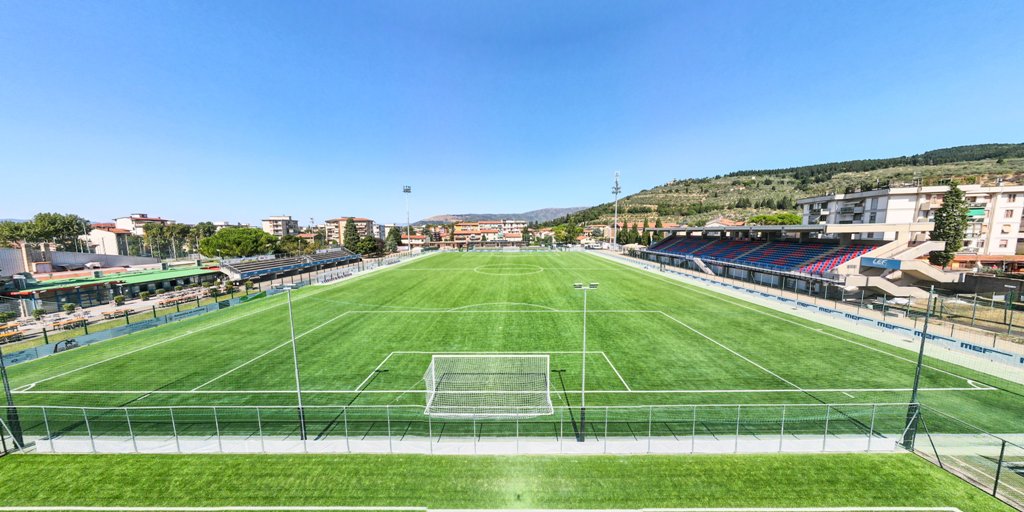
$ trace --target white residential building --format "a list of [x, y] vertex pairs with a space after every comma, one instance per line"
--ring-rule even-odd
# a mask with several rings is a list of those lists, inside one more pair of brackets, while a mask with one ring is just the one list
[[[834, 194], [800, 199], [796, 203], [802, 211], [804, 224], [908, 224], [916, 222], [932, 222], [949, 186], [900, 187], [843, 194]], [[1024, 241], [1024, 235], [1021, 231], [1021, 219], [1024, 214], [1024, 185], [983, 186], [979, 185], [961, 185], [969, 206], [967, 234], [962, 253], [990, 256], [1009, 256], [1018, 254], [1018, 240]], [[884, 233], [866, 233], [863, 239], [890, 240], [896, 235], [891, 231]]]
[[157, 217], [150, 217], [145, 213], [133, 213], [128, 216], [115, 218], [114, 223], [116, 228], [129, 231], [132, 235], [140, 236], [144, 236], [144, 227], [146, 224], [157, 223], [165, 225], [175, 224], [174, 220], [164, 219]]
[[298, 220], [292, 219], [292, 217], [287, 215], [282, 215], [278, 216], [273, 216], [262, 220], [262, 230], [267, 233], [278, 237], [299, 235], [300, 230]]

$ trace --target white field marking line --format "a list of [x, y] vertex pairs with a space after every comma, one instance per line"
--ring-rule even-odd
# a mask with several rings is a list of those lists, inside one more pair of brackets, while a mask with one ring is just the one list
[[[245, 362], [215, 377], [191, 390], [196, 391], [252, 363], [277, 350], [290, 344], [292, 340], [288, 340]], [[321, 328], [330, 323], [343, 317], [350, 312], [346, 311], [296, 336], [295, 339], [297, 340]]]
[[[640, 269], [624, 263], [620, 263], [624, 267], [646, 275], [652, 276], [666, 283], [730, 304], [773, 318], [799, 326], [876, 352], [917, 365], [916, 361], [899, 355], [824, 331], [820, 328], [804, 324], [740, 303], [728, 300], [726, 295], [718, 293], [707, 292], [699, 287], [688, 283], [684, 283]], [[967, 381], [966, 377], [925, 364], [923, 367], [949, 375]], [[826, 327], [830, 327], [812, 320], [810, 321]]]
[[375, 368], [360, 384], [355, 387], [357, 391], [361, 389], [377, 372], [391, 357], [395, 352], [390, 352]]
[[447, 311], [458, 311], [478, 307], [496, 305], [516, 305], [540, 308], [551, 311], [558, 311], [557, 309], [542, 305], [529, 303], [515, 302], [494, 302], [490, 303], [483, 303], [467, 305], [448, 309]]
[[[798, 389], [783, 388], [785, 389], [736, 389], [712, 390], [587, 390], [586, 394], [758, 394], [818, 392], [911, 392], [913, 388], [858, 388], [836, 389], [832, 388]], [[28, 391], [11, 391], [15, 395], [88, 395], [111, 394], [139, 395], [216, 394], [294, 394], [295, 390], [290, 390], [199, 390], [195, 391], [155, 390], [148, 391], [140, 390], [72, 390], [68, 391], [50, 390]], [[401, 393], [426, 392], [422, 390], [309, 390], [304, 389], [303, 394], [343, 394], [359, 392], [364, 393]], [[998, 391], [998, 388], [981, 388], [968, 387], [964, 388], [920, 388], [919, 391], [937, 392], [988, 391]], [[580, 391], [568, 390], [568, 394], [580, 394]]]
[[[174, 337], [110, 357], [106, 359], [48, 377], [31, 383], [33, 386], [37, 384], [61, 377], [94, 366], [150, 348], [183, 338], [212, 328], [217, 327], [260, 313], [285, 305], [287, 303], [283, 301], [281, 303], [265, 307], [227, 320], [189, 331]], [[294, 299], [294, 302], [312, 297], [321, 293], [334, 289], [333, 287], [324, 287], [319, 290], [314, 291]], [[352, 278], [335, 284], [340, 285], [352, 282], [358, 278], [369, 274], [363, 273]], [[28, 364], [34, 361], [40, 361], [45, 359], [43, 358], [33, 359], [22, 364]], [[405, 260], [405, 262], [417, 260], [416, 258], [412, 258]], [[394, 266], [383, 267], [384, 271], [394, 267]]]
[[632, 392], [632, 390], [605, 352], [600, 351], [600, 353], [614, 372], [618, 377], [622, 383], [626, 387], [626, 391]]
[[[967, 472], [973, 477], [983, 477], [991, 481], [995, 482], [995, 477], [987, 474], [983, 469], [968, 463], [960, 458], [955, 456], [947, 456], [950, 458], [958, 462], [971, 470]], [[1024, 495], [1024, 492], [1006, 483], [1004, 479], [1000, 479], [1000, 488], [1008, 488], [1016, 493]]]
[[113, 512], [117, 511], [134, 512], [221, 512], [244, 511], [318, 511], [322, 510], [329, 511], [427, 511], [427, 507], [377, 506], [220, 506], [202, 507], [174, 506], [160, 507], [148, 506], [144, 507], [130, 506], [0, 506], [0, 511], [9, 512], [35, 512], [54, 511], [77, 512]]
[[726, 350], [736, 356], [753, 365], [783, 382], [801, 391], [805, 391], [799, 386], [775, 373], [767, 368], [732, 349], [708, 336], [685, 323], [677, 319], [666, 313], [662, 312], [663, 315], [711, 342]]
[[643, 509], [643, 512], [927, 512], [963, 512], [955, 507], [796, 507], [794, 508], [655, 508]]
[[[462, 309], [458, 310], [446, 309], [442, 310], [353, 310], [352, 313], [369, 314], [422, 314], [429, 313], [476, 314], [521, 313], [529, 314], [552, 313], [570, 313], [579, 314], [584, 312], [581, 310], [559, 310], [555, 309], [547, 310], [466, 310]], [[588, 308], [587, 313], [645, 313], [650, 314], [663, 313], [659, 310], [597, 310]]]

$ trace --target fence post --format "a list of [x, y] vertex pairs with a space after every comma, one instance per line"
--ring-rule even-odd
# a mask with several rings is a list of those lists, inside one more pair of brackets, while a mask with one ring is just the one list
[[697, 406], [693, 404], [692, 409], [692, 413], [693, 419], [692, 424], [691, 447], [690, 453], [693, 454], [695, 450], [696, 428]]
[[607, 452], [608, 440], [608, 424], [609, 408], [607, 405], [605, 408], [604, 428], [604, 436], [603, 451], [606, 455]]
[[390, 415], [390, 404], [385, 406], [386, 411], [387, 431], [389, 453], [393, 453], [392, 438], [391, 424]]
[[44, 327], [42, 328], [42, 332], [44, 339], [44, 344], [49, 344], [49, 342], [46, 328]]
[[215, 430], [217, 438], [219, 452], [223, 453], [223, 447], [219, 425], [219, 420], [216, 405], [212, 409], [215, 425]]
[[46, 408], [45, 405], [42, 410], [43, 419], [52, 454], [53, 453], [57, 453], [55, 451], [54, 441], [50, 429], [46, 412]]
[[433, 446], [432, 425], [432, 421], [431, 416], [427, 415], [428, 431], [428, 449], [430, 454], [433, 455]]
[[871, 451], [874, 434], [874, 430], [875, 420], [876, 416], [877, 404], [872, 404], [872, 411], [869, 429], [868, 441], [867, 448], [867, 452]]
[[564, 409], [559, 409], [559, 436], [558, 434], [559, 453], [563, 452], [562, 451], [562, 447], [564, 432]]
[[130, 414], [128, 408], [125, 406], [124, 410], [126, 418], [126, 422], [128, 427], [129, 435], [131, 438], [133, 446], [134, 453], [139, 453], [137, 442], [133, 430], [130, 418]]
[[346, 449], [347, 453], [351, 453], [351, 449], [350, 444], [348, 423], [347, 412], [347, 406], [343, 410], [343, 416], [345, 436]]
[[472, 453], [477, 454], [478, 449], [477, 444], [478, 438], [477, 440], [476, 423], [476, 418], [477, 417], [473, 416], [473, 422], [472, 426], [473, 430], [472, 429], [473, 435], [473, 445], [474, 451]]
[[737, 405], [736, 431], [734, 447], [734, 453], [738, 453], [738, 448], [740, 427], [740, 423], [741, 411], [742, 405]]
[[653, 406], [649, 406], [648, 427], [647, 452], [649, 454], [651, 451], [652, 432], [653, 414]]
[[95, 442], [91, 429], [91, 425], [90, 425], [86, 409], [82, 408], [83, 415], [87, 429], [87, 432], [92, 450], [93, 453], [97, 453]]
[[172, 429], [172, 434], [175, 440], [177, 452], [181, 454], [181, 448], [180, 441], [179, 437], [177, 433], [176, 424], [173, 411], [173, 407], [168, 407], [169, 412], [171, 421]]
[[782, 407], [780, 427], [780, 435], [778, 452], [781, 453], [783, 449], [783, 445], [785, 432], [786, 410], [786, 405], [783, 403]]
[[822, 452], [826, 452], [827, 439], [829, 424], [830, 416], [830, 412], [831, 406], [827, 404], [826, 407], [826, 411], [825, 426], [824, 430], [822, 448]]
[[517, 416], [515, 419], [516, 432], [515, 445], [515, 451], [517, 455], [520, 451], [519, 446], [519, 419]]
[[992, 492], [992, 496], [996, 496], [997, 494], [999, 483], [1001, 476], [1001, 469], [1002, 469], [1007, 441], [1002, 439], [1002, 443], [1000, 451], [999, 460], [998, 458], [996, 473]]
[[158, 318], [157, 317], [156, 309], [155, 305], [153, 305], [151, 306], [152, 310], [152, 314], [154, 319]]
[[266, 452], [264, 435], [263, 431], [261, 413], [260, 408], [258, 405], [256, 408], [256, 412], [258, 428], [258, 433], [260, 441], [261, 452], [265, 453]]

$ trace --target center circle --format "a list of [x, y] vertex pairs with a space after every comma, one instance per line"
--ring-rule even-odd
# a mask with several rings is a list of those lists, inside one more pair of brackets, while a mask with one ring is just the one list
[[502, 265], [486, 265], [475, 267], [473, 270], [478, 273], [490, 275], [505, 276], [527, 275], [539, 273], [545, 270], [541, 267], [536, 265], [522, 264], [504, 264]]

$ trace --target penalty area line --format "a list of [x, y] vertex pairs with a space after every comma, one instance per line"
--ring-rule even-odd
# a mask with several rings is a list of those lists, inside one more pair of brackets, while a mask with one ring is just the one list
[[[755, 394], [824, 392], [849, 393], [884, 392], [911, 392], [913, 388], [833, 388], [801, 389], [783, 388], [781, 389], [710, 389], [659, 390], [586, 390], [586, 394]], [[99, 394], [122, 395], [179, 395], [228, 394], [235, 395], [258, 394], [295, 394], [295, 389], [259, 390], [163, 390], [47, 390], [11, 391], [15, 395], [82, 395]], [[404, 389], [386, 390], [362, 390], [358, 389], [344, 390], [304, 390], [302, 394], [400, 393], [427, 393], [425, 389], [413, 390]], [[920, 388], [919, 391], [942, 392], [1000, 391], [998, 388], [958, 387], [954, 388]], [[567, 390], [568, 394], [580, 394], [579, 390]]]

